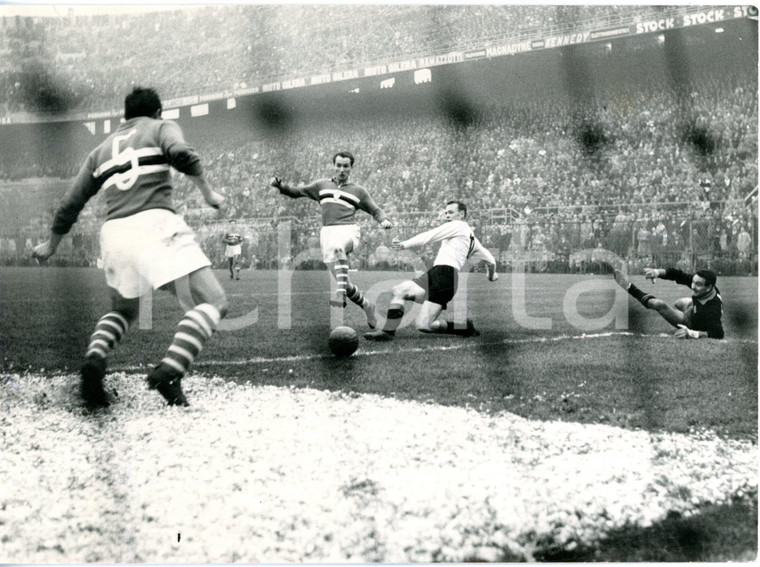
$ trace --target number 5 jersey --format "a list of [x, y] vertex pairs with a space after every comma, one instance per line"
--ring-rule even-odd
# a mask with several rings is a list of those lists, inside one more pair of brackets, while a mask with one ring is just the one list
[[203, 172], [198, 154], [185, 141], [180, 127], [175, 122], [144, 117], [137, 117], [121, 124], [118, 129], [90, 153], [56, 212], [51, 230], [58, 234], [67, 234], [89, 199], [101, 190], [105, 192], [107, 220], [122, 218], [150, 209], [166, 209], [173, 212], [170, 166], [187, 175], [198, 176]]

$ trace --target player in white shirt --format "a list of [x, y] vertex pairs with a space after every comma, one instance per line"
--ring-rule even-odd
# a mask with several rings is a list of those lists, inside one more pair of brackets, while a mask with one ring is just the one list
[[386, 341], [392, 340], [405, 312], [405, 300], [414, 301], [423, 304], [414, 325], [420, 332], [453, 334], [463, 336], [475, 336], [479, 334], [471, 319], [467, 320], [466, 329], [456, 328], [453, 323], [438, 318], [456, 292], [459, 273], [468, 261], [482, 261], [486, 263], [488, 279], [495, 282], [498, 278], [494, 256], [479, 242], [466, 220], [467, 210], [466, 205], [458, 201], [449, 201], [444, 211], [444, 224], [404, 241], [393, 240], [392, 249], [398, 251], [440, 241], [440, 246], [432, 268], [423, 275], [395, 286], [392, 290], [392, 297], [388, 310], [384, 329], [363, 334], [367, 340]]

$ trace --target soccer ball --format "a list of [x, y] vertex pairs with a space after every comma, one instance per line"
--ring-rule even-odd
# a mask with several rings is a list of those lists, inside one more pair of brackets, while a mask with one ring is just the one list
[[339, 357], [347, 357], [353, 354], [358, 348], [359, 342], [359, 338], [355, 330], [350, 327], [344, 326], [340, 326], [331, 331], [328, 341], [329, 347], [332, 353]]

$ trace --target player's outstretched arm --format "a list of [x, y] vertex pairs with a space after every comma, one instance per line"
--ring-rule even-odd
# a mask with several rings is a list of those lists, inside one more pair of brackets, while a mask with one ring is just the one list
[[650, 279], [653, 283], [656, 279], [665, 275], [666, 271], [665, 269], [652, 268], [646, 267], [648, 268], [644, 268], [644, 274], [646, 279]]
[[390, 247], [395, 250], [402, 250], [412, 248], [420, 247], [430, 243], [436, 242], [459, 235], [462, 228], [455, 223], [444, 223], [444, 224], [424, 232], [418, 234], [404, 241], [399, 243], [399, 248]]
[[50, 238], [46, 241], [34, 247], [31, 257], [39, 261], [44, 261], [54, 255], [63, 237], [64, 236], [51, 231]]
[[212, 189], [208, 183], [204, 173], [196, 176], [190, 175], [187, 176], [196, 186], [201, 192], [207, 204], [215, 209], [219, 209], [224, 201], [224, 197]]
[[387, 217], [380, 222], [380, 226], [384, 229], [387, 230], [393, 227], [393, 223]]
[[317, 181], [309, 185], [304, 185], [296, 187], [292, 187], [284, 182], [279, 176], [275, 176], [270, 179], [270, 185], [278, 189], [280, 193], [292, 198], [297, 198], [311, 196], [309, 192], [311, 189], [312, 193], [317, 190]]
[[487, 276], [489, 281], [497, 281], [499, 277], [496, 271], [496, 260], [491, 252], [483, 246], [483, 244], [476, 238], [474, 238], [469, 258], [473, 262], [477, 262], [478, 260], [485, 264], [487, 271]]

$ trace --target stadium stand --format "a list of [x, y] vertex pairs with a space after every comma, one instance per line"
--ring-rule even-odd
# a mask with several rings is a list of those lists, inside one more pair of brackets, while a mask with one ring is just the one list
[[[268, 186], [268, 179], [286, 163], [292, 184], [327, 175], [332, 150], [349, 147], [358, 157], [354, 175], [395, 218], [401, 231], [432, 227], [445, 197], [457, 197], [469, 203], [475, 225], [504, 267], [521, 258], [537, 271], [598, 271], [604, 269], [595, 250], [605, 249], [627, 259], [633, 269], [648, 262], [689, 266], [709, 264], [721, 273], [756, 272], [757, 195], [757, 67], [748, 72], [741, 53], [701, 58], [713, 48], [697, 37], [687, 46], [701, 62], [677, 82], [667, 65], [657, 64], [663, 48], [653, 41], [611, 54], [601, 43], [584, 53], [594, 85], [573, 94], [559, 78], [505, 86], [502, 100], [481, 107], [466, 125], [416, 109], [392, 116], [348, 115], [339, 121], [314, 116], [300, 125], [297, 137], [253, 137], [248, 129], [211, 128], [194, 133], [191, 139], [205, 157], [209, 178], [228, 198], [228, 214], [248, 228], [243, 262], [269, 268], [278, 266], [275, 226], [288, 220], [294, 226], [295, 248], [306, 248], [319, 222], [313, 203], [281, 200]], [[537, 29], [586, 29], [641, 19], [663, 8], [620, 6], [465, 7], [461, 6], [285, 7], [219, 6], [117, 18], [100, 16], [57, 21], [23, 20], [2, 23], [8, 32], [0, 47], [12, 56], [1, 70], [6, 88], [2, 101], [9, 112], [31, 101], [19, 78], [66, 76], [65, 94], [48, 98], [80, 107], [103, 108], [120, 106], [126, 82], [152, 83], [167, 97], [269, 77], [306, 73], [476, 44], [506, 35], [528, 37]], [[7, 183], [0, 191], [10, 205], [0, 212], [3, 263], [23, 262], [27, 239], [36, 244], [52, 210], [40, 210], [38, 202], [53, 202], [54, 189], [23, 190], [6, 182], [43, 178], [71, 178], [84, 156], [82, 148], [70, 148], [56, 156], [0, 156], [0, 178]], [[221, 254], [217, 226], [189, 185], [179, 180], [176, 202], [204, 242], [210, 256]], [[98, 203], [78, 223], [70, 259], [62, 254], [62, 262], [96, 263]], [[397, 266], [398, 259], [377, 250], [387, 243], [367, 225], [367, 242], [359, 258], [363, 268]], [[141, 36], [151, 57], [133, 58], [126, 73], [107, 64], [124, 45]], [[153, 37], [162, 31], [175, 41], [183, 63], [165, 55]], [[348, 36], [324, 33], [339, 19], [349, 22]], [[42, 64], [54, 65], [54, 72], [32, 70]], [[71, 92], [72, 85], [86, 85], [82, 91]], [[250, 57], [264, 51], [272, 57]]]
[[[0, 17], [0, 78], [4, 87], [0, 93], [0, 110], [42, 112], [120, 109], [126, 84], [152, 84], [167, 99], [205, 92], [214, 92], [286, 76], [326, 72], [355, 65], [390, 61], [420, 54], [433, 54], [456, 48], [482, 44], [505, 36], [530, 37], [540, 30], [610, 26], [625, 20], [635, 21], [663, 9], [659, 7], [605, 6], [463, 6], [351, 5], [251, 6], [233, 5], [122, 15], [75, 16], [64, 13], [56, 18]], [[334, 33], [335, 25], [341, 25], [341, 34]], [[139, 57], [134, 51], [140, 45]]]

